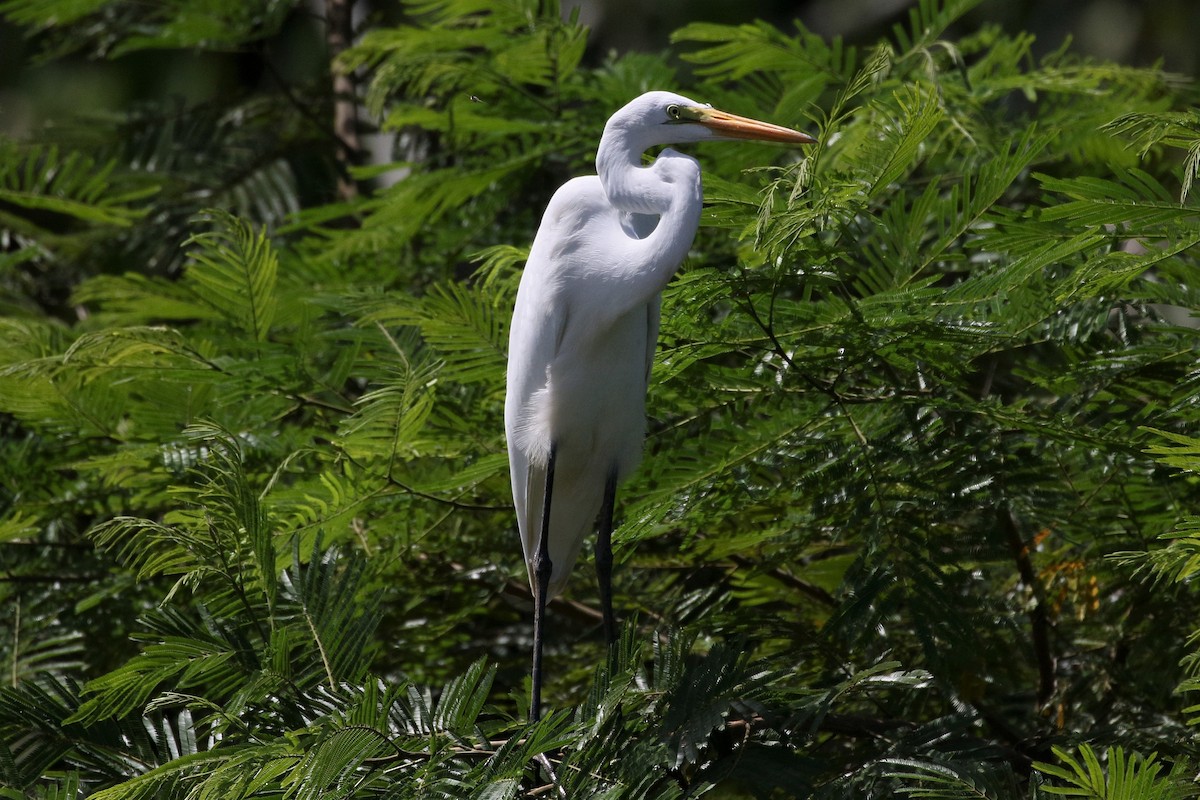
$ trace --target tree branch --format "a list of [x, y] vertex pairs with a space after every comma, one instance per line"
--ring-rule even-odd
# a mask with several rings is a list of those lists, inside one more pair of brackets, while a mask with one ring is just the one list
[[1022, 582], [1033, 592], [1034, 602], [1029, 613], [1032, 643], [1039, 675], [1039, 684], [1037, 695], [1039, 706], [1044, 706], [1052, 696], [1056, 686], [1055, 663], [1050, 646], [1049, 630], [1050, 624], [1037, 576], [1029, 556], [1029, 549], [1020, 535], [1015, 516], [1009, 508], [1002, 507], [997, 510], [998, 521], [1005, 534]]
[[337, 192], [340, 200], [350, 200], [358, 196], [358, 188], [349, 169], [357, 163], [361, 150], [357, 127], [357, 94], [352, 71], [343, 71], [338, 62], [338, 57], [350, 46], [353, 39], [353, 10], [354, 0], [326, 0], [326, 38], [332, 78], [333, 108], [333, 131], [338, 141], [336, 156], [339, 169]]

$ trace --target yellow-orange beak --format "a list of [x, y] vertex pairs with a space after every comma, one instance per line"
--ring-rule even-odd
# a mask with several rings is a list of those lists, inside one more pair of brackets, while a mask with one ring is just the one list
[[681, 109], [690, 120], [704, 126], [722, 138], [753, 140], [794, 144], [811, 144], [817, 141], [814, 137], [789, 128], [736, 115], [708, 107]]

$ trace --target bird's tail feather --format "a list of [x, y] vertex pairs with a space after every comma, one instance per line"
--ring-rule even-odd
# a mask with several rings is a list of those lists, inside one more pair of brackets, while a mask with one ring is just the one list
[[[552, 571], [547, 599], [552, 599], [562, 592], [584, 541], [594, 527], [596, 518], [603, 500], [603, 485], [592, 487], [581, 481], [572, 481], [566, 476], [557, 476], [552, 490], [549, 551], [552, 565]], [[533, 572], [533, 558], [538, 548], [542, 521], [546, 474], [546, 467], [530, 464], [527, 475], [526, 500], [521, 527], [522, 541], [531, 589], [536, 588], [536, 578]]]

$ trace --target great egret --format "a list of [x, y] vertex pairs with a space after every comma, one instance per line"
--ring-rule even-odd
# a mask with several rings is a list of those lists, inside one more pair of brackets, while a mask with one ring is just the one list
[[642, 153], [657, 145], [715, 140], [745, 139], [800, 144], [816, 140], [794, 130], [722, 112], [674, 93], [653, 90], [631, 101], [607, 121], [596, 156], [597, 175], [571, 179], [555, 193], [544, 214], [520, 282], [510, 332], [505, 421], [514, 502], [535, 605], [531, 719], [540, 718], [543, 632], [546, 602], [561, 592], [583, 541], [601, 514], [595, 553], [606, 639], [611, 643], [616, 635], [611, 599], [611, 533], [616, 487], [639, 463], [644, 438], [646, 389], [659, 327], [661, 292], [687, 254], [697, 229], [702, 205], [701, 172], [695, 158], [666, 148], [650, 166], [642, 166]]

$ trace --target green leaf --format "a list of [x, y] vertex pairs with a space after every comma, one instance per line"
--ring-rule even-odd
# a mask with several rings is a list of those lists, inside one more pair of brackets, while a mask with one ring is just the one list
[[197, 299], [231, 322], [238, 325], [260, 342], [266, 339], [274, 317], [277, 303], [276, 290], [278, 259], [263, 229], [256, 233], [249, 224], [224, 212], [212, 211], [206, 217], [214, 226], [214, 230], [193, 236], [188, 243], [192, 246], [186, 277]]
[[[0, 202], [27, 212], [47, 212], [94, 225], [130, 226], [144, 215], [146, 211], [131, 206], [155, 193], [154, 187], [120, 190], [113, 174], [117, 167], [115, 159], [102, 163], [78, 152], [61, 153], [56, 146], [22, 146], [10, 140], [0, 139]], [[34, 214], [18, 215], [10, 211], [0, 210], [0, 226], [30, 234], [41, 226], [31, 218]]]

